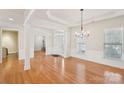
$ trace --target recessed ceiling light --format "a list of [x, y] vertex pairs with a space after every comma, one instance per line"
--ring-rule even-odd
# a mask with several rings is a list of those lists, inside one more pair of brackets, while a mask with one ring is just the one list
[[10, 22], [11, 21], [15, 20], [13, 18], [9, 18]]

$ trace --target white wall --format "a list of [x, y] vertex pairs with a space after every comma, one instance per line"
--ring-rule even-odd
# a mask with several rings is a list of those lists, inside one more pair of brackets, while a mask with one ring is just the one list
[[11, 31], [3, 30], [2, 33], [2, 47], [4, 47], [8, 49], [8, 53], [17, 53], [18, 51], [18, 32], [16, 31]]
[[[104, 35], [104, 30], [110, 28], [119, 28], [123, 27], [124, 29], [124, 16], [119, 16], [121, 17], [118, 17], [110, 19], [97, 22], [91, 23], [92, 24], [87, 24], [85, 27], [85, 29], [89, 30], [90, 34], [90, 35], [87, 40], [87, 49], [90, 50], [100, 51], [103, 50]], [[80, 27], [74, 27], [76, 28], [72, 28], [72, 32], [71, 35], [72, 33], [71, 37], [72, 36], [71, 40], [73, 41], [74, 40], [75, 42], [74, 33], [76, 31], [80, 31]], [[75, 49], [76, 45], [75, 43], [70, 43], [73, 45], [71, 45], [72, 47], [70, 48]], [[95, 44], [93, 43], [97, 43], [97, 45]]]
[[[81, 57], [88, 59], [89, 58], [86, 58], [86, 56], [92, 57], [93, 61], [100, 63], [109, 65], [117, 67], [124, 68], [124, 65], [122, 61], [114, 62], [112, 60], [112, 63], [109, 59], [109, 61], [105, 61], [104, 59], [104, 63], [100, 58], [100, 57], [103, 58], [103, 54], [104, 48], [103, 49], [104, 37], [104, 30], [110, 28], [118, 28], [123, 27], [124, 29], [124, 16], [120, 16], [120, 17], [113, 18], [101, 21], [91, 23], [84, 26], [86, 28], [83, 28], [90, 31], [90, 35], [87, 39], [86, 46], [87, 44], [87, 52], [85, 53], [85, 57], [82, 56], [84, 55], [82, 54], [83, 55], [77, 54], [76, 53], [76, 41], [75, 34], [73, 34], [77, 31], [80, 31], [80, 27], [78, 26], [79, 27], [75, 27], [71, 28], [71, 55], [74, 56], [78, 56], [80, 59]], [[124, 44], [123, 47], [124, 49]], [[123, 51], [124, 53], [124, 50]]]

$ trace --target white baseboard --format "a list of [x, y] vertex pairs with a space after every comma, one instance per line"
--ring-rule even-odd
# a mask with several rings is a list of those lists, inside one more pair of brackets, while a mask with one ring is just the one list
[[18, 53], [18, 51], [10, 51], [12, 52], [8, 52], [8, 54]]
[[70, 55], [73, 57], [75, 57], [86, 60], [97, 63], [106, 65], [119, 68], [124, 69], [124, 60], [123, 59], [121, 60], [113, 60], [105, 59], [102, 52], [98, 51], [88, 51], [88, 52], [84, 54], [80, 54], [74, 53]]

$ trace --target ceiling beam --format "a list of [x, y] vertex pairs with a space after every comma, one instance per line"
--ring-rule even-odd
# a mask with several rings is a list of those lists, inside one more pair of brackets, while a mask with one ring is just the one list
[[46, 14], [50, 20], [51, 20], [60, 24], [63, 24], [67, 26], [70, 26], [70, 23], [66, 22], [68, 21], [62, 20], [61, 19], [56, 17], [51, 14], [49, 10], [48, 11], [47, 9]]
[[54, 31], [56, 29], [49, 28], [45, 26], [41, 25], [30, 25], [34, 28], [40, 28], [45, 29], [50, 31]]
[[36, 9], [31, 9], [26, 17], [23, 25], [26, 25], [28, 21], [29, 21], [35, 10]]

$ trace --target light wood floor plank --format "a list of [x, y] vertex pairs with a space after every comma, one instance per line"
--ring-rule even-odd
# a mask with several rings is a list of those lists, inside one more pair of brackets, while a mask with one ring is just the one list
[[27, 71], [24, 71], [23, 68], [23, 61], [18, 61], [17, 56], [13, 54], [14, 55], [9, 55], [7, 59], [4, 59], [2, 64], [0, 64], [0, 83], [3, 84], [69, 84], [67, 83], [71, 84], [75, 83], [78, 84], [82, 83], [80, 84], [86, 83], [84, 84], [95, 83], [104, 83], [102, 84], [109, 83], [124, 83], [124, 70], [104, 65], [94, 63], [89, 61], [83, 60], [77, 58], [71, 57], [63, 59], [62, 57], [56, 58], [55, 58], [51, 56], [44, 56], [46, 55], [42, 52], [35, 52], [35, 58], [31, 59], [31, 70]]

